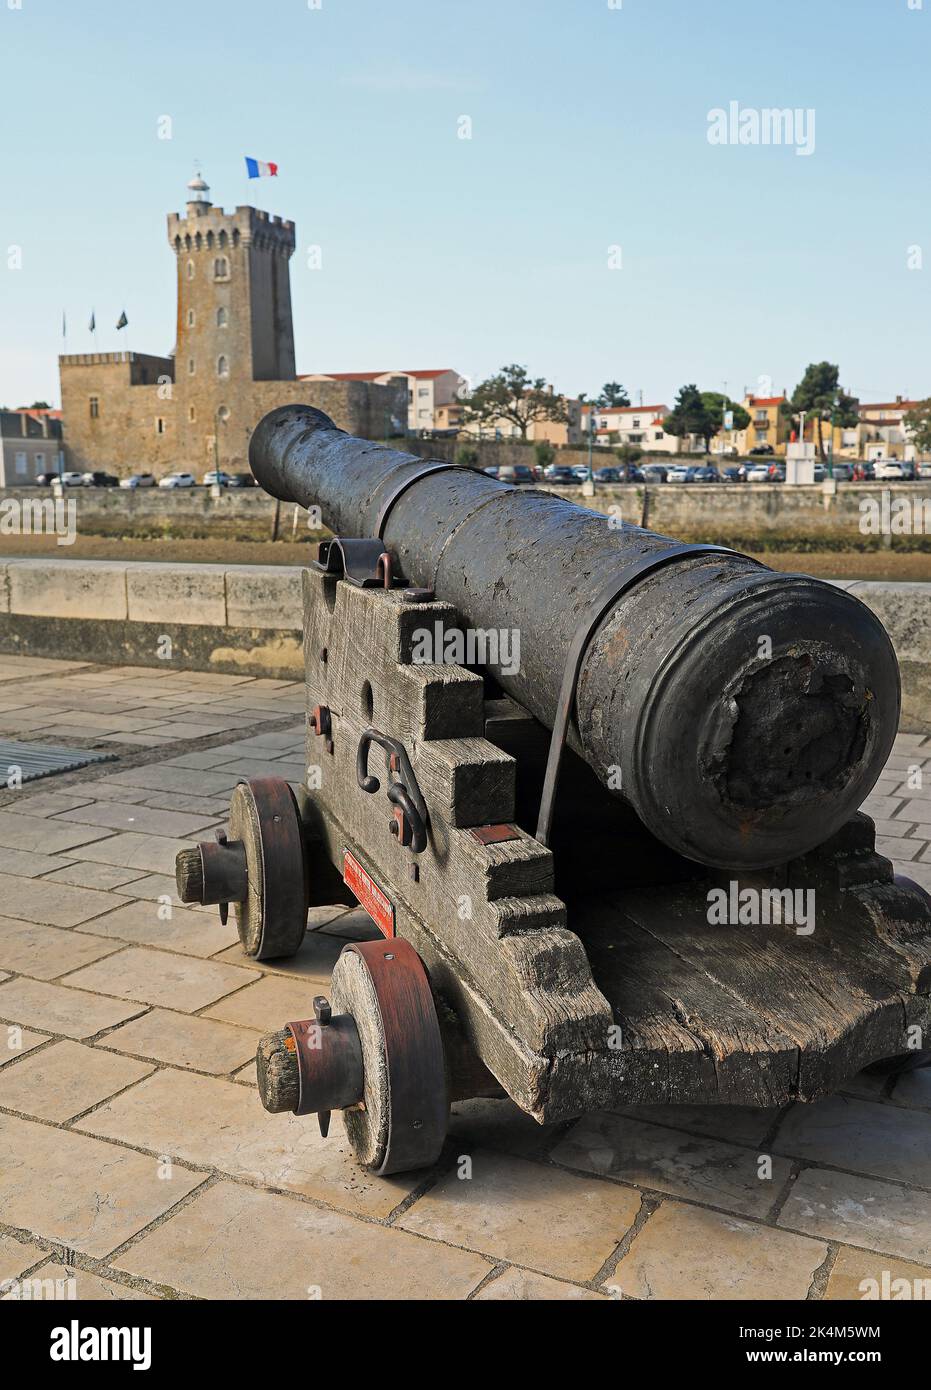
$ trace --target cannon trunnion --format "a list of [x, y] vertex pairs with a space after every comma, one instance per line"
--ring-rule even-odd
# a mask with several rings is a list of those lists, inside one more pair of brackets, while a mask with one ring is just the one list
[[[449, 657], [474, 621], [432, 579], [389, 520], [428, 480], [409, 482], [416, 460], [395, 465], [391, 506], [377, 468], [366, 495], [388, 520], [359, 542], [340, 538], [303, 572], [307, 688], [307, 784], [292, 787], [268, 778], [240, 784], [220, 843], [181, 852], [177, 877], [184, 900], [233, 905], [244, 950], [258, 960], [299, 950], [311, 904], [361, 903], [373, 922], [372, 939], [347, 945], [334, 970], [329, 997], [308, 998], [308, 1013], [261, 1040], [257, 1060], [260, 1097], [268, 1110], [317, 1115], [323, 1134], [339, 1109], [359, 1163], [381, 1174], [429, 1165], [440, 1155], [450, 1102], [473, 1096], [508, 1095], [541, 1123], [604, 1107], [711, 1102], [771, 1106], [832, 1091], [865, 1065], [904, 1055], [914, 1060], [931, 1023], [931, 899], [875, 852], [872, 822], [855, 811], [825, 817], [821, 839], [763, 866], [696, 852], [704, 842], [692, 825], [660, 835], [636, 796], [617, 795], [603, 774], [611, 733], [586, 726], [597, 710], [618, 712], [592, 653], [627, 670], [630, 643], [649, 647], [651, 630], [704, 682], [713, 704], [712, 678], [687, 642], [682, 612], [657, 618], [651, 629], [632, 604], [637, 586], [580, 605], [575, 630], [585, 632], [573, 657], [571, 640], [560, 650], [547, 717], [514, 697], [514, 681], [494, 683]], [[810, 635], [821, 620], [815, 590], [778, 585], [766, 569], [681, 550], [643, 576], [646, 583], [685, 564], [711, 627], [736, 652], [735, 612], [755, 639], [753, 594], [774, 623], [767, 658], [747, 671], [743, 693], [734, 694], [734, 758], [704, 771], [722, 801], [764, 803], [762, 839], [768, 858], [781, 833], [773, 807], [783, 806], [791, 842], [814, 803], [790, 787], [784, 765], [765, 761], [799, 731], [779, 728], [779, 711], [804, 709], [831, 748], [798, 760], [801, 776], [848, 778], [832, 795], [841, 804], [884, 751], [890, 710], [898, 714], [894, 666], [883, 666], [884, 636], [860, 626], [844, 678], [821, 699], [810, 675], [840, 677], [835, 657], [825, 644], [800, 677], [807, 639], [789, 634], [793, 607], [812, 610], [798, 624]], [[661, 738], [648, 757], [632, 746], [619, 763], [622, 790], [655, 761], [669, 779], [664, 740], [683, 737], [658, 716], [623, 729], [633, 746]], [[257, 447], [269, 451], [269, 430], [292, 431], [298, 409], [272, 413], [257, 430]], [[390, 453], [356, 440], [344, 460], [363, 493], [361, 456]], [[739, 744], [747, 729], [776, 721], [758, 753], [759, 767]], [[855, 686], [867, 669], [877, 706], [864, 721]], [[662, 660], [642, 688], [655, 704], [668, 688]], [[506, 516], [512, 490], [497, 485], [482, 509]], [[721, 619], [715, 593], [738, 594], [735, 611]], [[750, 846], [759, 824], [746, 808], [744, 838]], [[326, 423], [327, 450], [346, 439]], [[845, 607], [828, 607], [832, 621], [850, 621]], [[705, 706], [693, 704], [698, 740]], [[660, 815], [684, 815], [666, 799]]]

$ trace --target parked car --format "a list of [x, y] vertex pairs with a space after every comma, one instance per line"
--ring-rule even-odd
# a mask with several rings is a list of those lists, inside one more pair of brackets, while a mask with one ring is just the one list
[[814, 467], [814, 483], [823, 482], [827, 475], [825, 466], [823, 463], [817, 462]]
[[222, 470], [210, 470], [203, 475], [202, 481], [203, 485], [208, 486], [216, 485], [225, 486], [229, 484], [230, 479], [230, 475]]
[[[545, 479], [549, 484], [558, 486], [577, 485], [582, 481], [578, 475], [575, 468], [565, 465], [551, 465], [543, 471]], [[587, 469], [583, 469], [583, 477], [587, 476]]]
[[833, 464], [833, 477], [839, 481], [853, 481], [854, 469], [852, 464], [838, 462]]
[[531, 466], [523, 464], [515, 464], [513, 465], [502, 465], [498, 467], [497, 476], [499, 481], [517, 485], [533, 484], [536, 480]]
[[931, 479], [931, 460], [923, 460], [918, 463], [917, 467], [918, 477], [923, 480], [926, 479]]
[[764, 463], [754, 463], [746, 466], [745, 475], [746, 482], [765, 482], [769, 480], [769, 465]]
[[691, 470], [692, 476], [689, 480], [698, 483], [715, 483], [721, 481], [717, 468], [705, 465], [707, 466], [697, 466]]
[[675, 465], [668, 469], [665, 481], [668, 483], [684, 483], [692, 481], [692, 477], [694, 470], [691, 466], [681, 465]]
[[727, 483], [737, 483], [744, 481], [744, 469], [740, 466], [729, 466], [721, 470], [720, 481]]
[[138, 473], [125, 478], [120, 481], [120, 487], [129, 489], [149, 487], [155, 486], [156, 481], [154, 477], [151, 473]]
[[774, 455], [774, 446], [767, 444], [763, 444], [750, 449], [749, 455], [752, 456]]
[[192, 474], [184, 472], [180, 472], [174, 474], [168, 475], [159, 480], [158, 487], [163, 488], [170, 489], [190, 487], [196, 486], [196, 480]]
[[82, 474], [82, 485], [88, 487], [110, 487], [119, 485], [119, 479], [114, 475], [100, 471], [89, 471]]
[[58, 479], [59, 475], [57, 472], [44, 472], [37, 475], [33, 481], [33, 485], [38, 486], [49, 486]]
[[493, 465], [484, 467], [481, 471], [490, 477], [497, 478], [498, 474], [498, 466]]
[[647, 464], [642, 466], [641, 471], [643, 481], [654, 484], [666, 482], [669, 470], [666, 466], [658, 464]]
[[83, 473], [69, 470], [60, 474], [60, 481], [64, 487], [82, 486], [84, 477]]
[[897, 460], [885, 459], [875, 460], [875, 472], [874, 476], [878, 480], [902, 479], [904, 475], [901, 463]]
[[252, 473], [237, 473], [229, 476], [227, 486], [234, 488], [242, 488], [257, 487], [258, 485]]

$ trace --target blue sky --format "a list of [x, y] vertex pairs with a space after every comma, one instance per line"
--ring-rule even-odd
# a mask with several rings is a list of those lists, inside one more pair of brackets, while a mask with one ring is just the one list
[[[265, 0], [161, 0], [149, 7], [113, 0], [0, 0], [1, 103], [5, 165], [0, 208], [0, 402], [56, 399], [62, 311], [68, 312], [68, 351], [91, 350], [87, 319], [96, 310], [99, 348], [169, 352], [174, 338], [174, 267], [165, 232], [165, 213], [181, 209], [196, 157], [220, 206], [250, 202], [296, 220], [298, 244], [291, 271], [299, 372], [450, 365], [475, 378], [515, 360], [574, 394], [617, 379], [649, 403], [670, 402], [683, 381], [736, 394], [766, 379], [791, 389], [810, 360], [839, 361], [845, 386], [867, 400], [930, 395], [931, 184], [927, 154], [931, 120], [931, 0], [835, 0], [454, 0]], [[739, 106], [815, 109], [815, 153], [803, 158], [792, 147], [710, 145], [708, 111]], [[246, 181], [245, 154], [280, 164], [278, 180]], [[322, 269], [307, 268], [309, 245], [322, 247]], [[926, 269], [908, 270], [909, 248], [918, 246]], [[158, 119], [171, 116], [172, 140], [158, 140]], [[9, 247], [22, 247], [22, 269], [10, 269]], [[457, 138], [462, 116], [472, 119], [472, 139]], [[118, 336], [113, 326], [125, 307], [131, 327]], [[620, 247], [621, 269], [609, 269], [610, 247]]]

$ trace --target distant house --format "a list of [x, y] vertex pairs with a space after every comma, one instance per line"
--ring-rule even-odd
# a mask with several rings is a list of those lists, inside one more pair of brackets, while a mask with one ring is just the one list
[[669, 407], [663, 404], [647, 406], [592, 406], [587, 403], [582, 406], [581, 428], [587, 437], [590, 416], [594, 411], [595, 443], [602, 445], [629, 445], [639, 447], [645, 452], [660, 452], [674, 454], [687, 451], [692, 441], [667, 434], [663, 428], [663, 421], [670, 412]]
[[462, 389], [467, 385], [465, 379], [455, 369], [401, 369], [384, 371], [320, 373], [300, 378], [309, 381], [361, 382], [378, 385], [387, 385], [403, 378], [407, 385], [407, 417], [405, 421], [395, 421], [392, 433], [405, 432], [428, 435], [438, 432], [449, 432], [452, 427], [449, 422], [450, 408], [458, 403]]
[[29, 486], [39, 474], [47, 472], [61, 472], [64, 468], [64, 447], [62, 441], [62, 412], [58, 410], [42, 410], [21, 408], [13, 411], [0, 411], [0, 487]]

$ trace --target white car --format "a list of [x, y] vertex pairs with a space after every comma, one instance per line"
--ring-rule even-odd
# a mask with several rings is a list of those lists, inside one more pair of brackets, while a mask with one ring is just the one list
[[747, 482], [765, 482], [769, 480], [769, 471], [770, 465], [766, 463], [751, 464], [747, 467], [745, 476]]
[[155, 486], [155, 479], [153, 475], [149, 473], [141, 473], [132, 475], [120, 481], [120, 488], [131, 489]]
[[180, 488], [196, 486], [196, 480], [192, 474], [185, 472], [181, 472], [175, 474], [167, 475], [160, 480], [158, 486], [161, 488]]
[[688, 466], [682, 465], [674, 465], [667, 470], [666, 483], [684, 483], [689, 481], [690, 470]]
[[84, 474], [76, 471], [65, 471], [60, 476], [61, 485], [65, 487], [74, 486], [83, 486], [84, 482]]
[[878, 480], [903, 479], [904, 475], [904, 471], [900, 463], [895, 460], [877, 460], [874, 466], [874, 478]]
[[230, 475], [222, 470], [211, 470], [204, 474], [202, 479], [203, 485], [208, 486], [216, 484], [226, 486], [230, 481]]

